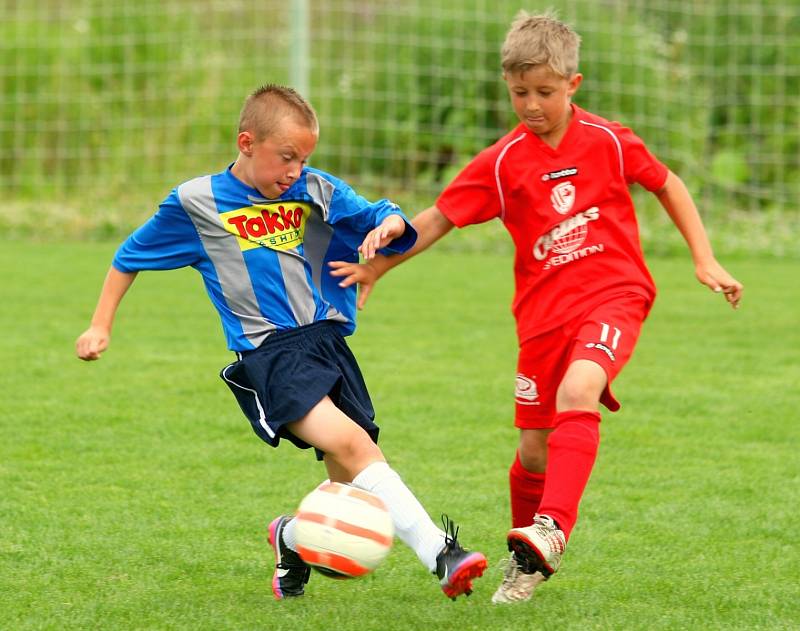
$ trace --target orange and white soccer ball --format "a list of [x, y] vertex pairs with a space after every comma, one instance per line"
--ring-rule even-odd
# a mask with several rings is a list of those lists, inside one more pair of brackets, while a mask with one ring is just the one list
[[388, 509], [380, 498], [369, 492], [345, 484], [327, 482], [308, 494], [301, 503], [295, 516], [296, 524], [295, 528], [297, 551], [304, 561], [325, 575], [336, 578], [351, 578], [364, 575], [374, 570], [387, 556], [393, 543], [394, 529]]

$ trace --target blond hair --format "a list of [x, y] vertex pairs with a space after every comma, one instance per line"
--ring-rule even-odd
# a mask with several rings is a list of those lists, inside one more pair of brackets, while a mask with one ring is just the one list
[[311, 106], [301, 95], [291, 88], [275, 84], [268, 84], [259, 88], [246, 98], [240, 114], [239, 125], [239, 132], [250, 131], [254, 133], [257, 141], [263, 140], [277, 131], [284, 118], [291, 116], [298, 123], [306, 126], [315, 133], [319, 131], [318, 119], [314, 110]]
[[570, 78], [577, 72], [580, 42], [580, 36], [566, 24], [557, 19], [555, 12], [549, 11], [542, 15], [531, 15], [524, 11], [520, 11], [513, 21], [501, 49], [501, 59], [503, 72], [523, 72], [534, 66], [547, 65], [557, 74], [565, 78]]

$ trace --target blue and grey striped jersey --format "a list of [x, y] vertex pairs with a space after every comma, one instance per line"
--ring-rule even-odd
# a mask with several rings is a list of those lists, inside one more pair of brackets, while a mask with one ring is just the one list
[[322, 320], [336, 321], [345, 335], [354, 332], [356, 287], [340, 288], [338, 279], [329, 275], [327, 263], [334, 260], [358, 262], [358, 248], [366, 234], [391, 214], [401, 214], [407, 223], [405, 234], [383, 251], [401, 253], [414, 245], [417, 234], [398, 207], [386, 199], [370, 203], [339, 178], [306, 166], [297, 181], [278, 199], [268, 200], [236, 178], [229, 169], [221, 173], [194, 178], [174, 189], [151, 218], [137, 230], [118, 248], [112, 265], [121, 272], [174, 269], [191, 266], [200, 272], [210, 299], [220, 315], [228, 346], [233, 352], [257, 348], [271, 332], [290, 329]]

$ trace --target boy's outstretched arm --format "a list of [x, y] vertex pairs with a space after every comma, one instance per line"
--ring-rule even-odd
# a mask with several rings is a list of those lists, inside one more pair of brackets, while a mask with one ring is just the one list
[[373, 259], [376, 255], [378, 250], [386, 246], [405, 232], [406, 224], [402, 216], [398, 214], [391, 214], [384, 219], [379, 226], [368, 233], [361, 244], [358, 249], [365, 260]]
[[724, 293], [726, 299], [734, 309], [738, 307], [743, 291], [743, 285], [727, 272], [716, 260], [700, 216], [691, 195], [683, 182], [677, 175], [670, 171], [664, 186], [654, 193], [686, 241], [693, 259], [697, 279], [714, 291]]
[[79, 358], [88, 361], [99, 359], [102, 352], [106, 350], [110, 342], [110, 336], [116, 311], [123, 297], [135, 279], [137, 274], [121, 272], [112, 266], [108, 272], [89, 328], [79, 336], [76, 342], [76, 353]]
[[[345, 288], [358, 282], [360, 290], [357, 305], [362, 310], [375, 283], [390, 269], [421, 252], [427, 248], [450, 231], [454, 226], [437, 207], [433, 206], [417, 214], [411, 221], [418, 234], [418, 238], [414, 246], [405, 253], [386, 256], [376, 253], [372, 248], [373, 257], [366, 257], [367, 251], [363, 245], [361, 249], [365, 256], [366, 261], [362, 264], [339, 261], [330, 262], [332, 276], [342, 277], [339, 285]], [[371, 236], [367, 235], [366, 242]]]

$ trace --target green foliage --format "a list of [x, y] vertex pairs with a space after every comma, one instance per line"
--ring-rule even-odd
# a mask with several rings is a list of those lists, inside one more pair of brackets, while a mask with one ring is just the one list
[[[0, 189], [5, 201], [0, 210], [0, 229], [9, 234], [83, 238], [125, 233], [148, 216], [173, 185], [193, 176], [222, 169], [235, 157], [233, 139], [241, 101], [254, 87], [268, 81], [287, 82], [291, 41], [286, 2], [230, 3], [144, 0], [136, 5], [102, 2], [48, 3], [5, 3], [0, 28], [0, 118]], [[790, 0], [730, 2], [639, 2], [576, 0], [550, 3], [583, 36], [581, 67], [585, 80], [575, 99], [581, 106], [631, 126], [666, 163], [683, 178], [725, 243], [738, 240], [743, 228], [731, 218], [745, 217], [748, 225], [777, 226], [779, 231], [740, 245], [750, 251], [799, 250], [795, 247], [757, 248], [754, 243], [797, 239], [797, 201], [800, 197], [800, 63], [800, 15]], [[390, 196], [411, 212], [426, 207], [469, 159], [516, 124], [500, 76], [499, 47], [519, 4], [508, 0], [486, 4], [449, 0], [427, 7], [379, 0], [360, 6], [333, 0], [311, 4], [311, 98], [322, 120], [322, 137], [313, 164], [346, 178], [371, 197]], [[642, 224], [645, 235], [654, 234], [654, 226]], [[757, 219], [762, 212], [781, 221]]]
[[800, 27], [800, 14], [792, 3], [772, 0], [768, 2], [744, 3], [731, 11], [724, 2], [707, 3], [701, 11], [665, 11], [656, 4], [650, 4], [641, 17], [668, 40], [677, 38], [681, 46], [672, 49], [678, 54], [669, 61], [694, 69], [694, 76], [684, 73], [683, 84], [677, 83], [674, 88], [689, 87], [695, 110], [703, 113], [703, 127], [690, 127], [703, 142], [688, 165], [690, 171], [703, 174], [696, 181], [699, 196], [717, 205], [755, 211], [777, 206], [792, 211], [797, 209], [793, 201], [800, 195], [800, 87], [800, 48], [794, 35]]
[[269, 589], [272, 559], [265, 527], [276, 513], [289, 511], [325, 474], [311, 454], [285, 445], [273, 451], [257, 440], [216, 372], [232, 358], [198, 276], [192, 271], [141, 274], [121, 307], [111, 347], [99, 362], [86, 365], [73, 356], [73, 340], [87, 326], [114, 244], [44, 244], [1, 242], [0, 268], [15, 271], [4, 278], [3, 298], [12, 308], [0, 309], [2, 371], [0, 398], [0, 628], [18, 631], [50, 629], [299, 630], [457, 629], [487, 631], [556, 626], [565, 630], [793, 629], [800, 617], [797, 595], [796, 508], [800, 500], [796, 387], [800, 379], [798, 311], [795, 264], [783, 261], [739, 260], [728, 265], [747, 287], [743, 308], [733, 313], [721, 298], [696, 285], [689, 260], [654, 259], [651, 265], [661, 292], [632, 360], [614, 386], [625, 407], [617, 414], [604, 414], [601, 451], [560, 573], [539, 590], [533, 603], [498, 608], [489, 599], [500, 579], [509, 519], [507, 475], [518, 435], [511, 422], [516, 345], [508, 307], [512, 289], [511, 260], [508, 256], [431, 251], [392, 271], [375, 291], [351, 341], [373, 395], [385, 453], [434, 518], [445, 511], [460, 523], [463, 543], [488, 555], [490, 567], [470, 598], [451, 603], [413, 553], [398, 542], [384, 565], [366, 579], [342, 583], [314, 575], [303, 600], [275, 603]]
[[[81, 197], [91, 205], [104, 204], [107, 194], [124, 204], [130, 199], [152, 208], [180, 178], [188, 178], [217, 165], [224, 167], [231, 155], [241, 103], [245, 95], [269, 76], [273, 81], [286, 82], [285, 57], [267, 49], [259, 51], [263, 61], [257, 66], [236, 64], [237, 73], [228, 72], [228, 63], [254, 55], [250, 40], [216, 36], [221, 32], [236, 33], [236, 25], [264, 18], [263, 10], [243, 4], [213, 5], [201, 12], [193, 3], [179, 2], [167, 6], [148, 0], [135, 11], [127, 4], [92, 0], [78, 6], [52, 7], [54, 30], [43, 20], [19, 14], [0, 22], [0, 67], [16, 70], [2, 72], [4, 94], [15, 97], [0, 100], [0, 116], [16, 124], [4, 127], [0, 142], [0, 165], [8, 192], [23, 198]], [[283, 32], [286, 16], [280, 13], [268, 17], [273, 27]], [[280, 41], [275, 45], [285, 52], [286, 44]], [[41, 16], [48, 10], [40, 6]]]
[[[329, 125], [324, 125], [326, 137], [317, 159], [332, 171], [353, 174], [377, 174], [404, 187], [416, 186], [426, 190], [440, 186], [454, 175], [452, 167], [461, 164], [503, 134], [511, 123], [504, 85], [500, 79], [499, 46], [507, 26], [484, 20], [465, 21], [452, 19], [462, 7], [454, 3], [424, 18], [412, 13], [392, 12], [376, 16], [368, 27], [381, 35], [379, 41], [370, 38], [343, 43], [347, 50], [341, 52], [338, 45], [329, 52], [346, 58], [383, 60], [379, 63], [364, 63], [358, 77], [350, 77], [348, 67], [330, 76], [326, 65], [315, 82], [330, 81], [346, 86], [336, 98], [342, 100], [338, 107], [323, 96], [317, 100], [318, 110], [328, 113]], [[351, 128], [334, 124], [344, 110], [356, 121], [378, 121], [377, 130], [367, 126]], [[340, 156], [335, 149], [342, 146], [367, 150], [366, 161], [355, 150]], [[408, 154], [399, 160], [396, 148]]]
[[750, 174], [750, 170], [744, 156], [740, 153], [733, 150], [721, 150], [715, 154], [711, 164], [711, 174], [715, 181], [724, 186], [734, 186], [746, 182], [749, 178]]

